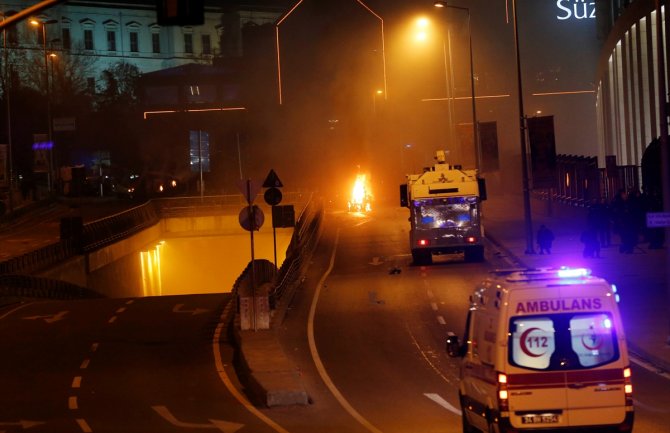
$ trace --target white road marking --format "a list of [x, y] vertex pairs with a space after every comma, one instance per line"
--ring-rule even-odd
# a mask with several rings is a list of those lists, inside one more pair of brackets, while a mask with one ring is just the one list
[[439, 315], [437, 317], [438, 322], [442, 325], [446, 325], [446, 322], [443, 316]]
[[132, 299], [130, 300], [129, 300], [125, 303], [128, 305], [133, 304], [134, 302], [134, 300]]
[[194, 308], [196, 309], [190, 310], [182, 310], [183, 305], [185, 304], [178, 304], [173, 308], [172, 312], [177, 313], [184, 313], [194, 315], [205, 313], [209, 311], [208, 309]]
[[83, 433], [92, 433], [92, 430], [88, 424], [85, 419], [79, 418], [75, 420], [76, 421]]
[[81, 388], [82, 376], [75, 376], [73, 379], [71, 387], [74, 388]]
[[0, 320], [3, 319], [13, 313], [32, 304], [33, 303], [28, 303], [17, 306], [6, 313], [4, 315], [0, 316]]
[[123, 313], [126, 309], [126, 307], [122, 307], [116, 310], [117, 315], [118, 314]]
[[176, 427], [196, 429], [217, 429], [225, 433], [233, 433], [245, 426], [242, 424], [233, 423], [219, 420], [208, 419], [209, 423], [189, 423], [180, 421], [164, 406], [152, 406], [153, 409], [163, 418]]
[[457, 415], [462, 416], [462, 411], [452, 405], [440, 396], [440, 395], [433, 393], [424, 393], [425, 396], [435, 402], [439, 405]]
[[0, 421], [0, 426], [9, 427], [15, 426], [19, 426], [23, 429], [27, 429], [40, 425], [45, 424], [45, 422], [36, 421], [24, 420], [20, 420], [17, 422], [6, 422]]
[[335, 258], [339, 240], [340, 232], [338, 228], [328, 268], [317, 284], [310, 308], [308, 319], [308, 341], [311, 354], [318, 372], [322, 379], [333, 395], [344, 409], [357, 421], [364, 427], [371, 432], [376, 433], [382, 432], [374, 426], [352, 407], [337, 388], [329, 376], [318, 353], [316, 346], [314, 334], [314, 319], [317, 305], [321, 290], [324, 285], [324, 283], [334, 266]]
[[377, 266], [383, 264], [384, 262], [383, 258], [381, 258], [377, 256], [376, 256], [372, 258], [372, 262], [368, 263], [374, 266]]
[[437, 303], [433, 302], [431, 302], [431, 307], [433, 311], [437, 311], [438, 310], [438, 306]]
[[80, 369], [86, 369], [88, 366], [90, 362], [90, 359], [84, 359], [81, 364], [80, 367]]
[[58, 313], [47, 315], [40, 315], [25, 317], [22, 318], [25, 320], [31, 320], [44, 319], [45, 323], [46, 323], [50, 324], [61, 320], [65, 318], [63, 317], [69, 312], [67, 311], [61, 311]]
[[99, 343], [93, 343], [91, 346], [91, 352], [96, 352], [99, 346]]
[[75, 396], [70, 396], [68, 400], [68, 408], [71, 410], [77, 410], [78, 408], [78, 404], [77, 397]]
[[108, 323], [112, 324], [113, 323], [117, 320], [117, 316], [113, 316], [109, 319]]
[[233, 305], [230, 301], [221, 314], [219, 322], [215, 330], [212, 341], [212, 346], [215, 365], [219, 377], [233, 397], [251, 413], [264, 422], [275, 431], [281, 433], [290, 433], [261, 412], [247, 400], [247, 399], [234, 385], [225, 370], [221, 357], [221, 352], [220, 343], [223, 330], [226, 325], [225, 319], [229, 309], [228, 306]]
[[633, 354], [629, 353], [629, 357], [630, 361], [643, 368], [651, 372], [670, 380], [670, 373], [661, 370], [653, 365], [642, 359]]

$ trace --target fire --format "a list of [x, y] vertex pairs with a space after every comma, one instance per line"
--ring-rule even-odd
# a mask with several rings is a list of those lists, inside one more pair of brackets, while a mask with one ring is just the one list
[[349, 211], [358, 212], [369, 212], [371, 209], [371, 198], [372, 198], [366, 174], [358, 174], [355, 180], [350, 200], [348, 204]]

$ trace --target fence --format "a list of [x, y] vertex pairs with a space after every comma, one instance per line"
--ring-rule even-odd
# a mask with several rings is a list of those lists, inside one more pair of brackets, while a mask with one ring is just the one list
[[607, 168], [599, 168], [597, 157], [589, 157], [569, 155], [557, 155], [556, 174], [556, 188], [534, 190], [533, 194], [538, 198], [557, 202], [576, 207], [586, 207], [595, 200], [603, 199], [610, 202], [620, 189], [629, 190], [640, 190], [639, 175], [639, 167], [630, 165], [618, 166], [612, 157], [607, 157]]

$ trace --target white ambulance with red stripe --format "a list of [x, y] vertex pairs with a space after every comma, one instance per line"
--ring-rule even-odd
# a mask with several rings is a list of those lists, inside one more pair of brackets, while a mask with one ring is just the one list
[[603, 279], [591, 275], [590, 270], [571, 268], [496, 271], [480, 284], [472, 296], [463, 343], [451, 332], [447, 339], [447, 351], [450, 356], [462, 358], [459, 390], [464, 432], [521, 432], [535, 430], [597, 431], [628, 432], [632, 431], [634, 414], [630, 366], [623, 327], [618, 309], [616, 287]]

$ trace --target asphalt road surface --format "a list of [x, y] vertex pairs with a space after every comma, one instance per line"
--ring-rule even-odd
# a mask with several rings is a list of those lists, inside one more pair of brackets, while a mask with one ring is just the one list
[[[443, 351], [446, 331], [462, 333], [470, 291], [487, 270], [506, 266], [503, 255], [488, 247], [486, 263], [464, 263], [459, 255], [439, 257], [432, 266], [413, 266], [408, 249], [407, 218], [405, 209], [387, 209], [368, 214], [330, 213], [326, 216], [323, 236], [304, 279], [277, 334], [285, 352], [298, 368], [312, 402], [306, 406], [255, 408], [245, 400], [233, 368], [233, 347], [222, 325], [232, 305], [229, 293], [65, 302], [47, 301], [8, 306], [0, 310], [0, 432], [225, 432], [357, 433], [460, 432], [460, 410], [457, 400], [458, 367]], [[670, 381], [664, 376], [634, 363], [633, 370], [636, 410], [635, 432], [666, 433], [670, 418], [667, 404]]]

